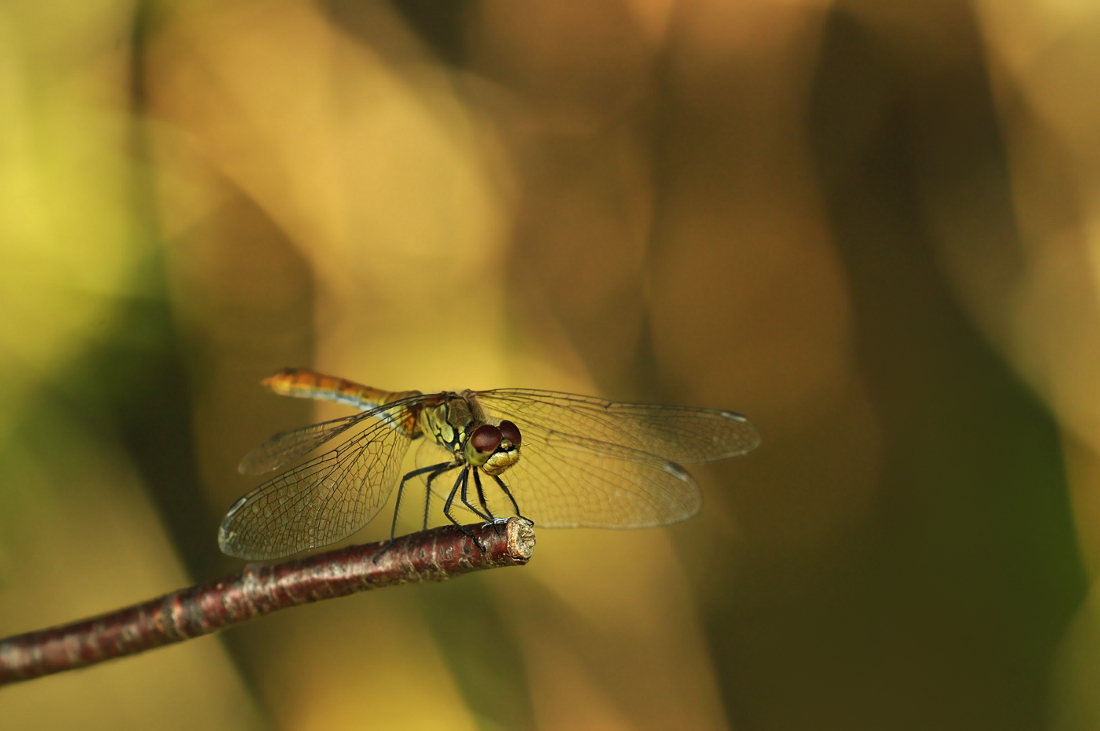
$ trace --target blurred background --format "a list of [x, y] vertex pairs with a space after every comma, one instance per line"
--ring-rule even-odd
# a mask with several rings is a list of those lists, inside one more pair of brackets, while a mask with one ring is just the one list
[[[237, 474], [239, 458], [273, 432], [349, 412], [265, 394], [257, 382], [285, 366], [309, 367], [387, 389], [532, 387], [739, 410], [762, 428], [763, 448], [744, 458], [693, 469], [705, 492], [704, 512], [684, 525], [651, 531], [542, 531], [530, 566], [374, 593], [289, 611], [209, 638], [0, 690], [4, 729], [1100, 729], [1100, 608], [1090, 592], [1100, 547], [1100, 5], [1078, 0], [850, 0], [455, 0], [203, 0], [160, 2], [6, 0], [0, 8], [0, 635], [19, 633], [111, 609], [242, 568], [217, 550], [216, 529], [228, 505], [258, 482]], [[382, 538], [389, 521], [375, 521], [355, 541]]]

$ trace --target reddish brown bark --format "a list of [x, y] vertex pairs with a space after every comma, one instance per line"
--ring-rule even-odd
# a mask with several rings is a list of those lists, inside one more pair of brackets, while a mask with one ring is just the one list
[[270, 566], [250, 565], [241, 572], [93, 618], [0, 640], [0, 685], [82, 667], [196, 637], [288, 607], [387, 586], [432, 580], [439, 581], [481, 569], [526, 564], [532, 553], [536, 538], [528, 523], [515, 517], [503, 523], [465, 526], [483, 546], [483, 551], [457, 527], [446, 526], [397, 538], [389, 549], [382, 543], [354, 546]]

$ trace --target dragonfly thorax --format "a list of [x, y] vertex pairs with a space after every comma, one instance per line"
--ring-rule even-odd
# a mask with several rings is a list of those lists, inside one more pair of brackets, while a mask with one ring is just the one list
[[521, 440], [518, 427], [511, 421], [501, 421], [495, 424], [489, 419], [473, 391], [451, 392], [442, 395], [440, 401], [420, 410], [420, 431], [453, 455], [455, 463], [480, 467], [486, 475], [498, 475], [519, 461], [519, 445]]
[[420, 427], [423, 433], [454, 455], [456, 462], [478, 467], [487, 475], [499, 475], [520, 460], [521, 435], [518, 428], [513, 422], [505, 420], [495, 424], [491, 422], [474, 393], [467, 391], [460, 393], [448, 392], [439, 403], [424, 407], [420, 415]]

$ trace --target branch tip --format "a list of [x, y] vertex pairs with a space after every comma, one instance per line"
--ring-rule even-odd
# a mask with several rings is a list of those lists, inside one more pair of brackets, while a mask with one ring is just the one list
[[0, 640], [0, 685], [87, 666], [200, 636], [286, 608], [387, 586], [446, 579], [484, 569], [527, 564], [533, 552], [536, 537], [528, 520], [511, 518], [504, 522], [470, 525], [462, 528], [450, 525], [400, 537], [391, 544], [381, 543], [352, 546], [273, 565], [249, 564], [241, 572], [93, 618]]

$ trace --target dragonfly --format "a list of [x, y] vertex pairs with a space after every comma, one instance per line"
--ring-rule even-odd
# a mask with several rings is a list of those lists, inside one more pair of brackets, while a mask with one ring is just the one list
[[[427, 529], [433, 496], [443, 501], [443, 515], [462, 530], [454, 510], [467, 510], [487, 522], [512, 514], [543, 527], [645, 528], [673, 524], [694, 516], [701, 507], [701, 490], [681, 464], [704, 463], [742, 455], [760, 445], [759, 430], [743, 415], [727, 410], [614, 402], [590, 396], [524, 388], [426, 393], [414, 391], [391, 392], [305, 369], [287, 369], [261, 382], [278, 395], [333, 401], [360, 409], [352, 415], [280, 433], [248, 453], [238, 468], [245, 475], [263, 475], [289, 466], [330, 442], [334, 447], [268, 480], [232, 504], [219, 529], [219, 546], [225, 554], [252, 560], [277, 558], [342, 541], [366, 525], [379, 513], [397, 485], [397, 497], [389, 535], [392, 541], [408, 483], [421, 477], [426, 483], [422, 522]], [[400, 474], [410, 444], [420, 441], [416, 469]]]

